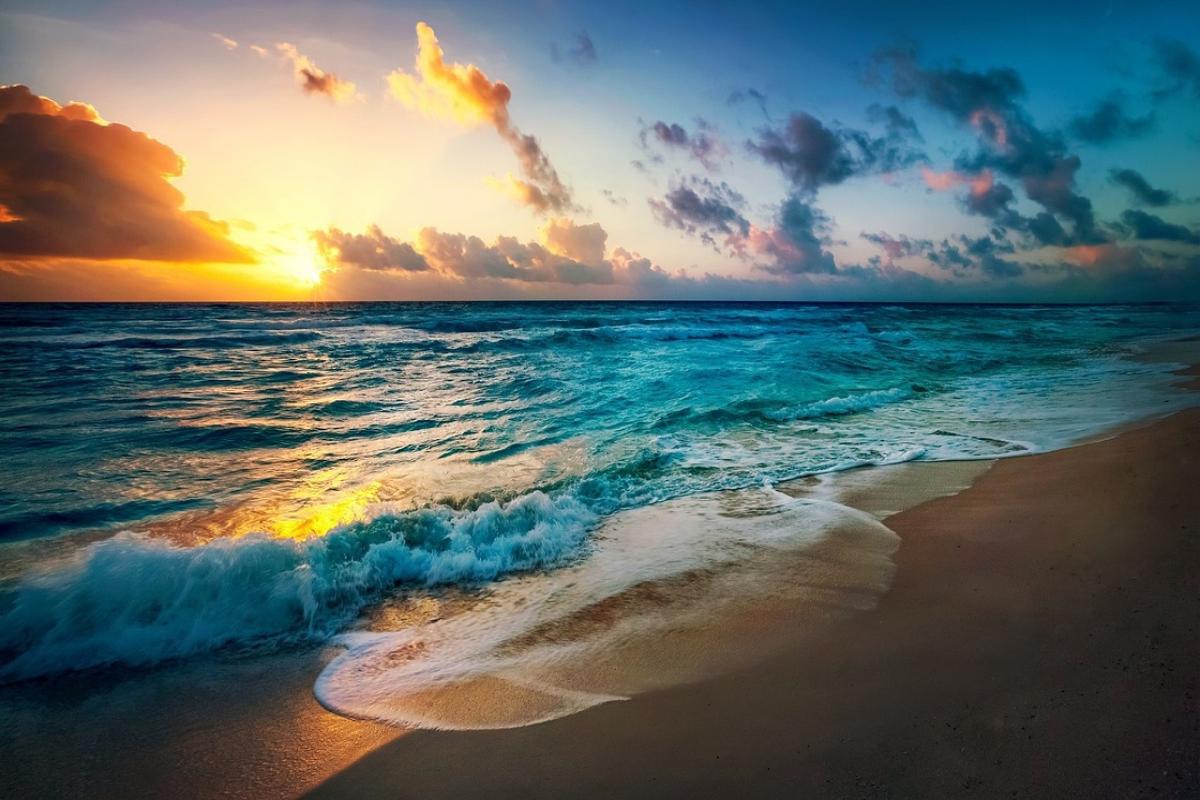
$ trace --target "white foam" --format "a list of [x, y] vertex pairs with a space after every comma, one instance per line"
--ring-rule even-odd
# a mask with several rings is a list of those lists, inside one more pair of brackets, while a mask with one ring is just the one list
[[[761, 490], [700, 495], [618, 513], [597, 530], [588, 559], [551, 572], [524, 576], [498, 583], [487, 598], [469, 611], [400, 631], [354, 632], [335, 639], [348, 649], [329, 664], [316, 681], [315, 694], [324, 706], [345, 715], [409, 726], [447, 729], [509, 727], [545, 721], [658, 684], [702, 673], [721, 648], [692, 652], [683, 647], [647, 673], [628, 649], [660, 647], [654, 640], [709, 626], [715, 614], [757, 592], [778, 592], [780, 577], [758, 581], [737, 573], [749, 563], [771, 564], [759, 576], [791, 562], [779, 554], [802, 551], [838, 531], [852, 526], [871, 555], [866, 568], [847, 557], [839, 567], [788, 573], [787, 581], [820, 597], [821, 603], [857, 607], [885, 590], [893, 568], [887, 557], [897, 544], [895, 535], [871, 516], [826, 500], [797, 500], [768, 487]], [[699, 574], [710, 581], [697, 590], [690, 576]], [[724, 587], [711, 575], [730, 574]]]
[[54, 564], [23, 580], [9, 592], [7, 609], [0, 615], [0, 651], [16, 654], [0, 668], [0, 680], [13, 680], [109, 664], [145, 665], [232, 645], [325, 636], [337, 630], [365, 606], [399, 583], [425, 585], [491, 580], [505, 573], [556, 564], [577, 554], [596, 517], [570, 494], [552, 498], [537, 490], [504, 504], [491, 501], [467, 512], [440, 506], [397, 514], [382, 513], [370, 521], [339, 529], [321, 538], [298, 541], [257, 534], [235, 539], [221, 538], [197, 547], [180, 547], [158, 538], [124, 533], [86, 547], [68, 561]]

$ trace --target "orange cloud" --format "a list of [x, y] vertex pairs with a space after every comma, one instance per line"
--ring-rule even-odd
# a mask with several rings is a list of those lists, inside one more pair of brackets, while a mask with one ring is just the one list
[[294, 44], [283, 42], [276, 45], [279, 52], [291, 62], [297, 81], [305, 93], [322, 95], [338, 103], [348, 103], [359, 97], [355, 84], [340, 78], [319, 68], [306, 56], [299, 53]]
[[552, 218], [543, 225], [539, 232], [540, 241], [551, 253], [586, 264], [598, 264], [604, 260], [607, 240], [607, 233], [599, 223], [593, 223], [578, 225], [566, 218]]
[[511, 91], [505, 83], [491, 80], [481, 69], [472, 64], [446, 63], [444, 53], [433, 29], [423, 21], [417, 24], [418, 49], [413, 73], [398, 69], [387, 75], [390, 94], [407, 107], [434, 118], [450, 120], [463, 125], [490, 124], [515, 153], [523, 178], [510, 176], [495, 184], [518, 201], [540, 213], [569, 211], [575, 208], [569, 189], [564, 185], [536, 137], [523, 133], [512, 124], [508, 109]]
[[1097, 245], [1079, 245], [1066, 248], [1063, 252], [1065, 259], [1070, 262], [1082, 266], [1093, 266], [1108, 259], [1118, 248], [1109, 244], [1099, 244]]
[[955, 171], [938, 172], [928, 168], [922, 168], [922, 178], [927, 186], [934, 191], [947, 191], [961, 185], [969, 186], [969, 192], [975, 196], [982, 196], [991, 190], [994, 184], [994, 174], [989, 170], [985, 170], [979, 173], [966, 173]]
[[490, 80], [484, 72], [474, 65], [447, 64], [444, 59], [444, 53], [433, 29], [424, 22], [419, 22], [416, 27], [418, 46], [414, 75], [398, 69], [387, 75], [387, 81], [392, 95], [407, 106], [432, 117], [448, 119], [464, 124], [491, 124], [499, 129], [508, 125], [507, 105], [511, 97], [511, 91], [504, 82]]
[[184, 197], [169, 181], [182, 173], [184, 162], [170, 147], [123, 125], [106, 123], [90, 105], [75, 102], [62, 106], [19, 85], [0, 87], [0, 206], [5, 210], [0, 226], [0, 258], [35, 259], [59, 257], [172, 261], [253, 262], [252, 254], [228, 239], [229, 227], [201, 212], [182, 209]]
[[1003, 117], [991, 109], [981, 108], [972, 112], [969, 117], [970, 124], [998, 148], [1003, 150], [1008, 148], [1008, 132], [1007, 125]]

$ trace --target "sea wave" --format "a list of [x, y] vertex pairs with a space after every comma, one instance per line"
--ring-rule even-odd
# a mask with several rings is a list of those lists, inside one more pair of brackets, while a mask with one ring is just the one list
[[70, 560], [25, 579], [0, 597], [0, 681], [9, 682], [62, 672], [111, 665], [143, 666], [229, 647], [274, 645], [329, 636], [384, 592], [399, 585], [425, 586], [492, 580], [504, 574], [554, 565], [577, 555], [596, 516], [586, 505], [568, 493], [553, 497], [536, 490], [506, 503], [489, 502], [467, 511], [438, 506], [397, 514], [385, 514], [314, 539], [298, 541], [257, 534], [189, 547], [126, 532], [87, 547]]

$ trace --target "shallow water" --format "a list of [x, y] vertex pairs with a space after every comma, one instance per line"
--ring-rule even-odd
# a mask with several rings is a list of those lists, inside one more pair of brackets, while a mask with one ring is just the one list
[[[468, 304], [0, 306], [0, 444], [6, 475], [0, 490], [0, 679], [8, 681], [106, 665], [135, 668], [216, 651], [265, 651], [328, 638], [429, 586], [468, 586], [491, 603], [533, 580], [530, 597], [574, 570], [605, 578], [576, 598], [586, 608], [632, 585], [720, 564], [722, 548], [741, 536], [761, 545], [776, 532], [801, 539], [824, 529], [817, 516], [798, 514], [786, 526], [683, 528], [675, 539], [655, 527], [624, 567], [601, 533], [667, 500], [687, 509], [715, 493], [860, 466], [919, 460], [986, 459], [1060, 447], [1133, 419], [1164, 413], [1195, 401], [1174, 387], [1169, 365], [1130, 360], [1150, 343], [1200, 330], [1200, 310], [1191, 306], [1021, 307], [836, 305], [499, 303]], [[567, 601], [537, 624], [574, 614]]]

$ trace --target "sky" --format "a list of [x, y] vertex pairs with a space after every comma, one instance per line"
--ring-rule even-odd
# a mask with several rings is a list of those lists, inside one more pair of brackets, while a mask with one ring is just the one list
[[195, 300], [667, 299], [1105, 302], [1200, 299], [1200, 5], [1178, 2], [899, 3], [569, 2], [28, 2], [8, 0], [0, 11], [0, 300]]

